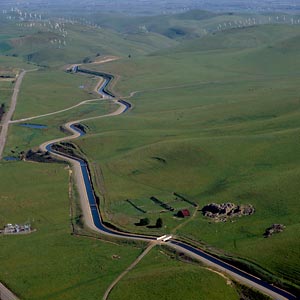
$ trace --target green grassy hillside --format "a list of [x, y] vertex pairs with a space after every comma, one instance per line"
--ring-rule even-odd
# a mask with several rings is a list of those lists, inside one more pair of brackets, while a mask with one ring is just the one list
[[[0, 236], [0, 281], [4, 283], [16, 293], [23, 300], [46, 299], [98, 299], [117, 275], [125, 269], [140, 253], [140, 249], [125, 245], [121, 246], [100, 241], [95, 239], [77, 238], [71, 235], [70, 219], [69, 215], [70, 211], [68, 195], [68, 172], [63, 165], [55, 165], [18, 162], [2, 163], [0, 168], [4, 175], [1, 181], [1, 199], [0, 226], [9, 223], [23, 223], [29, 221], [37, 231], [29, 235], [17, 236]], [[121, 259], [115, 260], [112, 255], [117, 255]]]
[[194, 39], [177, 47], [176, 51], [181, 52], [188, 52], [214, 50], [237, 49], [254, 48], [266, 46], [270, 47], [278, 42], [292, 38], [299, 40], [299, 27], [287, 25], [266, 25], [264, 26], [254, 26], [246, 28], [238, 28], [227, 30], [222, 32], [218, 32], [212, 35], [208, 35], [200, 39]]
[[154, 299], [181, 299], [186, 298], [191, 299], [239, 299], [238, 294], [228, 279], [223, 278], [219, 275], [198, 266], [186, 264], [170, 258], [160, 251], [153, 249], [133, 271], [126, 275], [111, 293], [109, 299], [134, 299], [138, 300], [143, 299], [149, 300]]
[[[299, 237], [300, 224], [298, 199], [300, 171], [299, 163], [300, 101], [299, 71], [300, 63], [300, 26], [266, 25], [224, 30], [224, 23], [246, 20], [250, 15], [214, 14], [196, 11], [181, 15], [132, 19], [119, 16], [111, 19], [106, 29], [73, 23], [65, 24], [68, 34], [64, 44], [57, 42], [63, 36], [55, 30], [17, 26], [6, 20], [0, 28], [0, 50], [5, 56], [0, 56], [1, 67], [32, 68], [34, 63], [50, 67], [26, 74], [23, 82], [14, 118], [22, 118], [56, 111], [95, 97], [92, 91], [98, 79], [78, 74], [68, 74], [63, 71], [63, 64], [92, 61], [106, 54], [120, 56], [120, 60], [104, 64], [89, 64], [85, 67], [114, 74], [116, 79], [110, 87], [118, 96], [127, 97], [134, 108], [122, 116], [85, 121], [89, 134], [75, 141], [89, 161], [96, 191], [101, 197], [101, 206], [105, 219], [123, 229], [137, 232], [158, 234], [169, 233], [198, 242], [219, 254], [231, 256], [260, 267], [276, 276], [275, 281], [284, 280], [300, 289]], [[107, 287], [140, 253], [140, 249], [129, 246], [119, 246], [71, 236], [67, 170], [61, 165], [46, 165], [26, 162], [2, 162], [0, 225], [31, 220], [37, 232], [28, 236], [0, 238], [0, 279], [23, 299], [95, 299], [101, 297]], [[158, 297], [152, 290], [177, 285], [179, 290], [169, 292], [173, 299], [186, 297], [186, 286], [191, 299], [222, 299], [238, 299], [237, 292], [216, 274], [192, 265], [184, 265], [155, 251], [131, 273], [125, 277], [111, 294], [112, 299], [139, 297], [145, 299]], [[17, 153], [36, 147], [42, 142], [63, 135], [58, 127], [67, 121], [104, 114], [115, 109], [107, 100], [82, 106], [64, 113], [38, 119], [31, 122], [48, 125], [44, 130], [23, 128], [17, 125], [10, 126], [5, 154]], [[255, 208], [254, 215], [217, 223], [203, 216], [199, 208], [211, 202], [221, 203], [252, 204]], [[193, 216], [186, 219], [175, 218], [174, 212], [167, 212], [149, 199], [153, 195], [178, 210], [187, 207]], [[262, 237], [265, 229], [275, 223], [282, 223], [287, 227], [283, 232], [268, 238]], [[160, 216], [163, 220], [162, 228], [146, 228], [134, 224], [146, 216], [153, 225]], [[0, 89], [9, 89], [0, 96], [8, 99], [12, 91], [10, 85], [2, 82]], [[173, 195], [175, 191], [197, 204], [197, 208]], [[121, 255], [121, 260], [113, 260], [112, 254]], [[223, 21], [222, 31], [215, 29]], [[103, 19], [103, 24], [107, 23], [110, 16]], [[261, 15], [261, 22], [269, 17]]]
[[[92, 13], [89, 17], [90, 20], [105, 28], [109, 28], [122, 33], [130, 33], [143, 31], [147, 31], [160, 34], [167, 37], [178, 40], [189, 39], [203, 36], [210, 32], [215, 32], [221, 29], [226, 30], [230, 28], [236, 28], [260, 24], [271, 23], [279, 23], [275, 16], [269, 14], [265, 15], [261, 14], [231, 13], [216, 13], [199, 10], [192, 10], [184, 13], [154, 16], [146, 16], [140, 17], [132, 16], [130, 17], [122, 14]], [[283, 14], [280, 14], [281, 20], [282, 23], [282, 19]], [[288, 16], [286, 14], [286, 20], [288, 20]]]
[[97, 94], [88, 94], [94, 88], [100, 79], [84, 76], [72, 75], [61, 70], [50, 70], [52, 71], [47, 70], [39, 70], [26, 74], [26, 75], [22, 83], [22, 88], [18, 100], [18, 104], [14, 116], [14, 120], [18, 119], [40, 115], [64, 109], [74, 105], [84, 100], [93, 99], [98, 98]]
[[32, 148], [37, 148], [41, 143], [53, 138], [64, 136], [64, 133], [58, 129], [61, 125], [71, 120], [82, 119], [101, 115], [110, 112], [117, 107], [107, 100], [102, 100], [98, 94], [94, 92], [95, 86], [99, 83], [99, 79], [92, 76], [85, 76], [77, 74], [66, 73], [61, 70], [52, 70], [44, 69], [27, 73], [22, 83], [22, 87], [19, 94], [18, 102], [13, 119], [16, 120], [25, 118], [38, 116], [70, 108], [85, 100], [93, 100], [93, 101], [60, 113], [31, 120], [25, 122], [47, 125], [47, 129], [37, 129], [21, 127], [20, 124], [14, 124], [9, 127], [9, 133], [5, 149], [5, 155], [17, 155], [23, 151], [27, 151]]
[[[137, 56], [148, 54], [159, 50], [171, 47], [183, 42], [185, 47], [191, 50], [200, 46], [204, 50], [230, 48], [234, 47], [241, 48], [250, 46], [255, 47], [259, 45], [261, 41], [267, 43], [278, 37], [282, 37], [282, 27], [274, 16], [261, 14], [257, 15], [224, 13], [217, 14], [204, 11], [194, 10], [182, 14], [158, 16], [137, 17], [113, 14], [91, 13], [88, 20], [89, 25], [80, 18], [74, 22], [68, 22], [61, 27], [55, 27], [62, 22], [55, 18], [44, 21], [31, 22], [27, 21], [19, 22], [9, 21], [0, 16], [0, 54], [19, 56], [26, 61], [47, 66], [57, 66], [68, 63], [79, 63], [85, 59], [94, 60], [98, 55]], [[272, 26], [256, 35], [251, 33], [257, 25], [263, 23], [278, 24], [278, 32]], [[200, 37], [208, 36], [206, 40], [185, 44], [185, 40], [193, 40]], [[211, 33], [216, 34], [220, 38], [210, 37]], [[225, 45], [223, 35], [227, 35]], [[291, 23], [286, 21], [287, 25]]]
[[[119, 32], [130, 33], [145, 30], [152, 32], [157, 33], [174, 38], [182, 36], [188, 36], [189, 29], [193, 32], [191, 26], [193, 22], [199, 25], [201, 21], [212, 18], [216, 16], [214, 13], [205, 11], [198, 10], [194, 10], [186, 13], [179, 14], [173, 15], [146, 16], [140, 17], [133, 16], [131, 17], [126, 15], [118, 14], [105, 14], [101, 13], [95, 14], [90, 15], [94, 22], [105, 28], [110, 28]], [[182, 28], [182, 32], [178, 31], [178, 33], [176, 36], [176, 27], [178, 30]], [[172, 29], [174, 35], [170, 36]]]
[[4, 24], [3, 33], [5, 32], [5, 28], [10, 28], [12, 35], [3, 35], [0, 44], [0, 54], [18, 56], [29, 62], [47, 66], [57, 66], [69, 63], [81, 63], [85, 58], [88, 60], [95, 60], [96, 56], [101, 55], [108, 55], [128, 56], [129, 54], [133, 56], [146, 54], [167, 47], [174, 46], [176, 42], [164, 36], [155, 33], [139, 32], [126, 35], [107, 29], [102, 29], [76, 24], [67, 24], [64, 29], [67, 35], [49, 28], [43, 27], [43, 23], [38, 24], [33, 27], [20, 27], [15, 24]]
[[11, 98], [13, 91], [13, 83], [10, 81], [1, 81], [0, 79], [0, 94], [1, 92], [0, 100], [0, 104], [5, 104], [6, 109], [7, 109], [10, 103]]
[[[299, 206], [297, 200], [299, 169], [299, 160], [297, 155], [300, 111], [298, 75], [298, 33], [295, 28], [285, 26], [272, 28], [266, 27], [251, 28], [251, 37], [257, 35], [258, 46], [242, 43], [239, 49], [229, 49], [225, 51], [205, 50], [188, 52], [188, 47], [174, 53], [152, 55], [145, 58], [120, 61], [101, 66], [101, 70], [110, 71], [122, 76], [115, 88], [118, 94], [126, 95], [135, 90], [141, 90], [131, 100], [135, 106], [131, 113], [118, 118], [87, 122], [94, 133], [77, 141], [91, 161], [100, 165], [104, 175], [106, 217], [119, 226], [127, 229], [149, 232], [149, 229], [137, 227], [133, 224], [146, 215], [153, 222], [161, 215], [165, 225], [161, 232], [170, 232], [184, 221], [173, 217], [173, 213], [159, 213], [162, 209], [151, 202], [150, 197], [155, 196], [177, 209], [187, 207], [193, 211], [192, 207], [171, 195], [174, 191], [182, 194], [202, 206], [211, 202], [233, 202], [239, 204], [252, 203], [256, 209], [255, 215], [224, 223], [215, 223], [203, 217], [200, 211], [187, 223], [176, 231], [180, 235], [205, 242], [230, 254], [253, 261], [278, 276], [300, 285], [298, 253], [299, 244], [295, 238], [299, 229]], [[263, 237], [264, 229], [275, 223], [284, 223], [287, 227], [284, 232], [269, 239]], [[224, 33], [224, 45], [238, 40], [235, 31]], [[130, 199], [147, 213], [143, 214], [131, 206], [125, 199]], [[274, 33], [272, 47], [268, 46], [272, 38], [262, 38], [267, 33]], [[207, 41], [211, 45], [213, 37]], [[245, 29], [246, 35], [250, 29]]]

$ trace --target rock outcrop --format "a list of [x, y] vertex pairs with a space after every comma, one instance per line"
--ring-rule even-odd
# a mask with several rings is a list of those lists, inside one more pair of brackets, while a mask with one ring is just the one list
[[267, 228], [264, 234], [264, 237], [268, 238], [269, 237], [273, 235], [274, 233], [278, 233], [282, 232], [285, 228], [286, 227], [282, 224], [273, 224], [271, 227]]
[[254, 207], [250, 204], [244, 205], [237, 205], [233, 203], [227, 202], [229, 203], [224, 203], [220, 204], [212, 203], [207, 205], [202, 208], [202, 212], [204, 216], [214, 219], [216, 221], [223, 221], [225, 222], [228, 218], [245, 216], [248, 215], [252, 215], [255, 211]]

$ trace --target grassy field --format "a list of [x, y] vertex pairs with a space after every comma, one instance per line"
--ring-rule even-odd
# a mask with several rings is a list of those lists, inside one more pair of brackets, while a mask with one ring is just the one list
[[[196, 21], [188, 22], [182, 16], [175, 20], [166, 20], [151, 32], [125, 34], [76, 24], [67, 28], [71, 39], [67, 50], [47, 47], [52, 34], [24, 28], [13, 28], [1, 39], [15, 48], [0, 50], [12, 55], [16, 50], [18, 57], [0, 57], [5, 66], [34, 67], [20, 62], [24, 58], [43, 65], [55, 66], [66, 63], [81, 62], [86, 56], [93, 60], [97, 53], [119, 55], [127, 58], [110, 63], [88, 67], [119, 75], [111, 87], [117, 95], [127, 96], [134, 91], [140, 91], [130, 98], [134, 108], [122, 116], [88, 121], [89, 133], [76, 141], [90, 162], [97, 193], [102, 195], [101, 205], [105, 219], [126, 230], [159, 234], [172, 232], [180, 236], [203, 242], [219, 251], [257, 264], [277, 276], [300, 286], [299, 241], [298, 237], [300, 228], [298, 183], [300, 176], [299, 159], [300, 103], [299, 70], [300, 59], [299, 26], [271, 25], [234, 29], [209, 35], [199, 40], [200, 32], [187, 31], [189, 39], [168, 36], [178, 24], [198, 27]], [[0, 241], [0, 279], [24, 299], [97, 299], [102, 296], [109, 283], [132, 262], [142, 250], [127, 246], [119, 246], [71, 236], [70, 227], [67, 171], [63, 165], [11, 162], [1, 164], [1, 199], [0, 224], [31, 221], [37, 232], [27, 236], [1, 236]], [[111, 299], [157, 298], [154, 290], [167, 286], [172, 299], [184, 298], [188, 294], [190, 299], [231, 299], [238, 299], [237, 292], [219, 276], [193, 265], [184, 265], [154, 250], [133, 272], [126, 276], [111, 294]], [[96, 97], [91, 91], [97, 80], [88, 76], [68, 74], [57, 68], [46, 68], [26, 75], [23, 82], [14, 118], [18, 119], [56, 111]], [[14, 125], [10, 126], [5, 154], [17, 153], [36, 147], [43, 142], [63, 135], [58, 127], [67, 121], [96, 116], [116, 109], [106, 101], [85, 105], [70, 111], [30, 122], [47, 125], [47, 129], [29, 129]], [[217, 223], [203, 217], [200, 211], [174, 196], [175, 191], [201, 206], [210, 202], [233, 202], [237, 204], [252, 204], [256, 210], [254, 215], [235, 219], [231, 222]], [[275, 222], [286, 225], [284, 232], [267, 239], [263, 238], [264, 230]], [[144, 217], [149, 217], [152, 226], [160, 216], [164, 226], [160, 229], [148, 229], [134, 224]], [[149, 199], [152, 195], [175, 208], [174, 212], [167, 212]], [[187, 221], [175, 217], [173, 213], [187, 207], [194, 215]], [[208, 27], [213, 26], [225, 16], [207, 16], [203, 20]], [[121, 260], [112, 260], [113, 253], [121, 256]], [[6, 99], [12, 91], [1, 94]], [[136, 209], [127, 199], [146, 213]], [[167, 52], [161, 49], [171, 47]], [[177, 288], [173, 291], [175, 279]], [[0, 88], [8, 88], [4, 83]]]
[[6, 108], [7, 108], [10, 102], [13, 90], [13, 83], [10, 81], [0, 81], [0, 87], [1, 95], [0, 100], [1, 104], [5, 104]]
[[[14, 115], [14, 119], [36, 116], [53, 112], [68, 108], [84, 100], [99, 98], [99, 95], [93, 92], [94, 88], [100, 79], [89, 76], [68, 74], [60, 70], [42, 71], [30, 72], [25, 76], [20, 93], [16, 110]], [[116, 106], [106, 100], [100, 99], [80, 106], [64, 112], [32, 120], [27, 122], [35, 124], [42, 124], [48, 127], [44, 129], [36, 129], [21, 127], [20, 124], [12, 124], [9, 128], [9, 133], [4, 154], [8, 156], [12, 154], [16, 154], [39, 146], [42, 142], [59, 137], [65, 136], [59, 129], [59, 127], [69, 121], [88, 118], [103, 115], [116, 109]]]
[[[140, 252], [140, 249], [124, 245], [120, 246], [106, 243], [98, 240], [93, 240], [71, 236], [69, 203], [68, 194], [68, 173], [64, 165], [43, 164], [16, 162], [18, 163], [1, 163], [1, 171], [4, 175], [1, 181], [1, 201], [0, 226], [9, 223], [22, 223], [30, 220], [37, 232], [24, 236], [0, 236], [0, 243], [0, 280], [6, 284], [22, 299], [99, 299], [102, 295], [112, 280], [130, 264]], [[114, 254], [120, 256], [118, 260], [111, 258]]]
[[[1, 191], [1, 201], [0, 226], [10, 222], [17, 223], [31, 221], [32, 225], [37, 231], [29, 235], [23, 236], [0, 236], [0, 280], [6, 284], [22, 299], [97, 299], [101, 298], [109, 284], [135, 259], [141, 250], [131, 246], [110, 244], [99, 240], [76, 237], [71, 235], [68, 192], [68, 172], [64, 165], [42, 164], [18, 162], [14, 163], [1, 163], [1, 169], [6, 175], [0, 183]], [[160, 288], [163, 284], [174, 288], [174, 282], [183, 288], [187, 285], [191, 288], [184, 293], [192, 299], [196, 299], [199, 292], [206, 293], [206, 299], [238, 299], [237, 294], [233, 288], [227, 285], [224, 279], [212, 273], [195, 266], [185, 265], [175, 260], [170, 259], [154, 249], [148, 258], [121, 283], [113, 293], [110, 299], [120, 299], [119, 294], [124, 292], [124, 283], [126, 292], [122, 297], [123, 300], [136, 294], [136, 299], [152, 299], [149, 292], [153, 288]], [[211, 285], [215, 287], [212, 291], [207, 288]], [[146, 290], [144, 284], [147, 278], [148, 284]], [[191, 280], [196, 281], [196, 286], [192, 284]], [[171, 289], [170, 294], [176, 294]], [[120, 258], [115, 259], [113, 255]]]
[[1, 68], [8, 68], [27, 69], [34, 69], [34, 66], [28, 63], [24, 62], [21, 58], [17, 57], [2, 55], [0, 52], [0, 60]]
[[[18, 58], [14, 57], [4, 56], [0, 54], [0, 71], [1, 75], [5, 75], [10, 74], [8, 75], [13, 76], [18, 73], [20, 69], [32, 69], [32, 65], [26, 64], [21, 60]], [[15, 81], [10, 79], [8, 80], [4, 78], [0, 78], [0, 104], [5, 104], [6, 110], [7, 110], [10, 104], [12, 94], [13, 92], [14, 82]], [[0, 36], [0, 42], [1, 40], [1, 34]]]
[[[299, 147], [299, 97], [300, 93], [298, 81], [299, 53], [299, 40], [293, 36], [298, 33], [294, 27], [276, 27], [282, 34], [268, 26], [252, 29], [251, 35], [255, 37], [255, 31], [276, 32], [272, 46], [261, 43], [255, 47], [245, 46], [241, 49], [214, 50], [190, 50], [190, 46], [172, 54], [158, 54], [142, 58], [124, 60], [102, 65], [100, 69], [121, 75], [115, 88], [118, 94], [126, 95], [135, 90], [143, 91], [131, 98], [135, 108], [126, 115], [113, 119], [100, 120], [87, 122], [94, 134], [81, 139], [78, 143], [92, 162], [100, 166], [104, 177], [106, 217], [119, 226], [132, 230], [150, 232], [147, 228], [137, 227], [133, 224], [143, 217], [148, 217], [153, 224], [160, 215], [165, 223], [161, 232], [169, 232], [183, 222], [170, 212], [160, 213], [161, 207], [155, 207], [149, 198], [155, 196], [178, 209], [189, 205], [174, 199], [173, 192], [178, 192], [202, 206], [211, 202], [233, 202], [239, 204], [252, 203], [257, 211], [254, 215], [225, 223], [214, 223], [198, 214], [179, 230], [177, 234], [203, 241], [230, 254], [250, 260], [279, 276], [300, 285], [299, 244], [296, 238], [300, 228], [298, 194], [299, 158], [297, 154]], [[268, 239], [262, 238], [265, 229], [275, 223], [284, 223], [287, 227], [283, 233]], [[223, 37], [239, 44], [236, 33], [229, 33]], [[147, 213], [142, 213], [129, 204], [125, 199], [130, 199]]]
[[18, 100], [18, 104], [14, 115], [14, 119], [18, 119], [40, 115], [64, 109], [74, 105], [84, 100], [99, 98], [96, 94], [89, 94], [89, 92], [93, 90], [99, 80], [92, 77], [76, 75], [66, 73], [61, 70], [40, 70], [38, 71], [27, 73], [24, 79]]
[[110, 300], [125, 299], [134, 299], [138, 300], [143, 299], [149, 300], [156, 299], [225, 299], [240, 299], [234, 287], [227, 284], [227, 280], [216, 274], [201, 267], [180, 262], [167, 256], [160, 251], [153, 249], [133, 271], [126, 275], [112, 291], [109, 297]]
[[12, 124], [9, 128], [9, 133], [5, 149], [4, 154], [8, 156], [12, 155], [16, 155], [21, 152], [34, 148], [36, 149], [43, 142], [56, 138], [66, 136], [60, 129], [60, 126], [70, 121], [74, 120], [100, 116], [108, 113], [116, 109], [116, 106], [105, 100], [97, 100], [97, 101], [83, 105], [63, 113], [56, 114], [52, 116], [39, 118], [38, 118], [28, 122], [32, 124], [41, 124], [47, 126], [47, 128], [41, 129], [29, 128], [20, 126], [20, 124]]

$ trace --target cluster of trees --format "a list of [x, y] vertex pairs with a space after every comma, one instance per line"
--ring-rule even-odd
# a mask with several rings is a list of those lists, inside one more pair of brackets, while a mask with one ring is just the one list
[[147, 226], [149, 228], [161, 228], [163, 225], [163, 220], [160, 218], [157, 219], [155, 225], [150, 225], [149, 226], [150, 222], [149, 218], [143, 218], [141, 219], [140, 219], [139, 223], [135, 223], [136, 226]]

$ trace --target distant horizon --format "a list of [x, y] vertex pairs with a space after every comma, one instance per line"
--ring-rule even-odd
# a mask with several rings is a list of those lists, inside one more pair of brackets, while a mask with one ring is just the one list
[[[50, 1], [48, 0], [10, 0], [0, 3], [0, 8], [6, 8], [12, 6], [27, 8], [31, 7], [37, 10], [51, 10], [55, 11], [58, 7], [64, 7], [65, 5], [72, 6], [74, 10], [80, 8], [87, 12], [101, 11], [106, 12], [116, 12], [135, 15], [136, 14], [144, 15], [159, 14], [170, 14], [183, 12], [196, 9], [205, 10], [215, 12], [247, 12], [251, 13], [258, 12], [275, 12], [296, 13], [300, 13], [300, 2], [295, 0], [250, 0], [246, 1], [240, 0], [187, 0], [183, 1], [177, 0], [166, 0], [162, 1], [156, 0], [115, 0], [112, 2], [101, 0], [71, 0], [67, 1], [55, 0]], [[74, 13], [71, 9], [69, 13]]]

